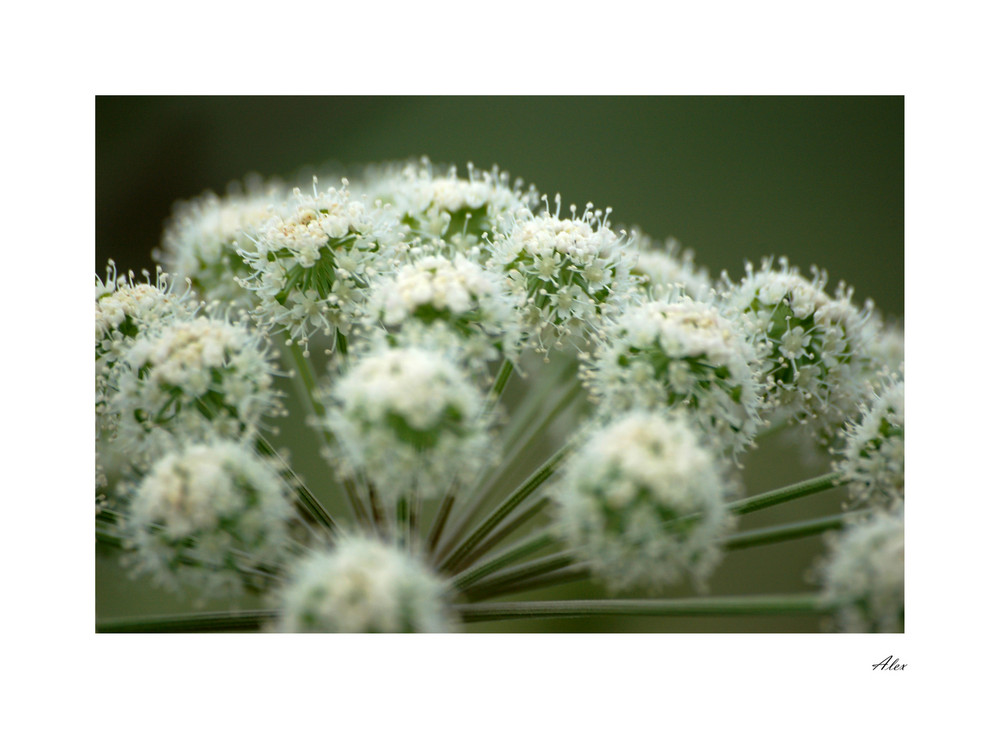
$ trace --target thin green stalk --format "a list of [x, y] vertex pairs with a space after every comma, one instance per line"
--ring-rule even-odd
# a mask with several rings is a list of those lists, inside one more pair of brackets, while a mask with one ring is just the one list
[[477, 495], [476, 499], [465, 508], [457, 526], [450, 531], [448, 538], [437, 554], [438, 558], [451, 551], [458, 540], [484, 505], [493, 495], [494, 490], [497, 485], [504, 482], [504, 478], [510, 469], [518, 460], [522, 452], [548, 424], [552, 422], [575, 398], [579, 392], [579, 383], [575, 381], [564, 389], [556, 403], [543, 418], [537, 420], [527, 429], [514, 447], [510, 449], [504, 448], [506, 455], [502, 462], [485, 481], [480, 479], [474, 490]]
[[815, 478], [804, 481], [731, 503], [729, 507], [732, 513], [740, 515], [749, 513], [827, 490], [840, 485], [841, 480], [838, 474], [831, 472]]
[[709, 597], [666, 599], [579, 600], [491, 603], [455, 605], [455, 609], [464, 622], [534, 618], [569, 618], [597, 616], [722, 616], [771, 615], [820, 615], [828, 613], [829, 608], [825, 606], [819, 593], [800, 593], [783, 595]]
[[[483, 580], [466, 591], [468, 599], [476, 601], [504, 594], [557, 584], [590, 576], [589, 569], [584, 564], [575, 564], [569, 551], [541, 558], [532, 562], [495, 572], [489, 579]], [[730, 551], [803, 538], [842, 528], [850, 514], [838, 514], [825, 517], [737, 533], [723, 540], [722, 546]]]
[[484, 577], [503, 568], [524, 557], [556, 542], [555, 538], [551, 533], [545, 532], [539, 535], [530, 537], [506, 551], [500, 555], [479, 565], [472, 567], [456, 576], [453, 580], [454, 587], [459, 590], [464, 590]]
[[513, 514], [506, 520], [475, 549], [470, 552], [456, 567], [456, 569], [464, 569], [477, 561], [486, 554], [496, 545], [540, 512], [548, 505], [549, 501], [547, 497], [541, 495], [532, 505], [527, 505], [518, 512]]
[[515, 582], [504, 582], [496, 585], [488, 586], [483, 583], [475, 586], [465, 593], [468, 600], [472, 602], [476, 602], [507, 594], [549, 587], [588, 578], [591, 576], [589, 568], [580, 564], [573, 564]]
[[96, 633], [175, 633], [189, 632], [248, 631], [256, 630], [277, 617], [277, 610], [249, 610], [234, 612], [211, 612], [174, 616], [159, 616], [101, 620], [96, 622]]
[[848, 514], [835, 515], [776, 526], [747, 531], [736, 534], [723, 541], [724, 548], [730, 551], [797, 539], [843, 528]]
[[552, 476], [571, 450], [570, 445], [564, 445], [536, 470], [532, 476], [516, 489], [481, 522], [466, 539], [461, 542], [441, 563], [442, 571], [449, 572], [453, 570], [505, 517]]
[[523, 580], [537, 577], [559, 569], [573, 565], [576, 560], [572, 551], [567, 550], [562, 552], [542, 557], [523, 564], [513, 566], [506, 569], [498, 570], [487, 579], [479, 581], [470, 581], [471, 587], [470, 593], [477, 593], [481, 590], [488, 590], [517, 584]]
[[[305, 356], [301, 349], [293, 343], [284, 347], [282, 352], [287, 352], [291, 357], [295, 368], [299, 376], [294, 379], [299, 396], [320, 422], [325, 414], [325, 408], [315, 396], [316, 388], [316, 377], [311, 363]], [[354, 517], [359, 524], [370, 523], [354, 484], [350, 479], [340, 479], [349, 501]], [[319, 427], [318, 433], [322, 446], [328, 447], [332, 445], [330, 436], [325, 428]]]
[[[435, 550], [454, 505], [458, 490], [458, 486], [454, 483], [449, 489], [435, 517], [427, 542], [427, 549], [430, 554]], [[498, 372], [485, 403], [480, 418], [487, 418], [492, 413], [499, 401], [505, 389], [514, 370], [514, 365], [512, 361], [505, 358]]]

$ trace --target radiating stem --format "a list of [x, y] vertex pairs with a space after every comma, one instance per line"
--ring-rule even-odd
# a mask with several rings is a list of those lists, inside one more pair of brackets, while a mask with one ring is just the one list
[[565, 388], [557, 401], [542, 418], [537, 420], [523, 432], [518, 442], [511, 449], [503, 448], [506, 455], [500, 466], [493, 471], [491, 476], [485, 480], [480, 480], [474, 490], [477, 495], [476, 499], [466, 507], [457, 525], [451, 532], [444, 546], [438, 552], [439, 556], [450, 551], [476, 515], [493, 494], [494, 487], [502, 481], [511, 467], [518, 459], [525, 447], [575, 399], [579, 392], [579, 383], [575, 380]]
[[515, 490], [482, 521], [464, 541], [447, 557], [442, 561], [441, 570], [447, 572], [454, 570], [457, 564], [468, 554], [514, 509], [551, 477], [570, 452], [570, 446], [566, 445], [553, 454], [531, 477]]
[[731, 503], [729, 507], [732, 513], [741, 515], [756, 511], [799, 498], [821, 492], [840, 485], [841, 481], [839, 475], [831, 472], [827, 474]]
[[486, 576], [503, 568], [524, 557], [556, 542], [555, 537], [546, 531], [539, 535], [530, 537], [522, 542], [494, 558], [461, 573], [454, 578], [453, 583], [456, 589], [463, 590]]
[[471, 604], [456, 605], [455, 609], [464, 622], [534, 618], [569, 618], [595, 616], [680, 616], [815, 615], [826, 614], [829, 610], [816, 592], [784, 595], [709, 597], [668, 599], [573, 600]]
[[[445, 496], [437, 513], [428, 538], [428, 553], [432, 553], [436, 548], [452, 510], [458, 490], [457, 485], [452, 485]], [[513, 362], [505, 358], [498, 372], [484, 405], [480, 418], [488, 418], [498, 403], [514, 370]]]
[[550, 572], [573, 565], [576, 560], [572, 551], [567, 550], [562, 552], [546, 556], [518, 565], [497, 571], [488, 578], [479, 582], [470, 580], [471, 588], [468, 592], [473, 596], [483, 590], [492, 590], [517, 584], [526, 579], [531, 579]]
[[723, 543], [726, 550], [735, 550], [775, 543], [811, 536], [825, 532], [842, 528], [849, 514], [838, 514], [830, 516], [781, 525], [742, 532], [729, 537]]
[[260, 629], [263, 625], [277, 617], [277, 610], [249, 610], [234, 612], [211, 612], [174, 616], [159, 616], [101, 620], [96, 623], [96, 633], [138, 633], [147, 632], [162, 633], [185, 632], [248, 631]]
[[[284, 347], [283, 352], [287, 352], [291, 357], [298, 375], [294, 380], [301, 399], [321, 423], [326, 410], [316, 397], [316, 377], [311, 363], [305, 356], [301, 349], [293, 343]], [[348, 479], [339, 479], [345, 491], [353, 513], [358, 523], [365, 523], [369, 521], [353, 482]], [[332, 445], [330, 435], [322, 426], [318, 425], [317, 429], [322, 446], [328, 447]]]

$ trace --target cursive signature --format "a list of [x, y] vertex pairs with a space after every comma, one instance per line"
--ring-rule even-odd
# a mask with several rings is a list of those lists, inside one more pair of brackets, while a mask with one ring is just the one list
[[900, 663], [898, 658], [894, 658], [891, 654], [887, 657], [878, 663], [872, 665], [873, 671], [877, 669], [880, 670], [888, 670], [897, 671], [905, 669], [907, 664]]

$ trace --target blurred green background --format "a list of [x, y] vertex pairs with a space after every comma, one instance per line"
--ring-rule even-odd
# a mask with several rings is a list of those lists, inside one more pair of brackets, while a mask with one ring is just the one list
[[[192, 198], [209, 189], [222, 193], [227, 183], [253, 172], [290, 178], [310, 167], [350, 166], [427, 155], [435, 162], [488, 167], [496, 164], [547, 194], [561, 193], [564, 202], [612, 207], [615, 227], [637, 225], [658, 240], [671, 235], [696, 252], [696, 261], [716, 275], [724, 268], [739, 279], [745, 261], [784, 254], [803, 269], [815, 264], [856, 287], [856, 300], [871, 298], [891, 318], [903, 317], [903, 97], [97, 97], [96, 102], [96, 272], [102, 274], [109, 256], [122, 269], [152, 268], [151, 254], [175, 200]], [[823, 550], [820, 538], [729, 554], [710, 584], [714, 595], [809, 590], [802, 574]], [[816, 631], [819, 623], [811, 618], [696, 619], [525, 621], [474, 625], [470, 629], [767, 632]], [[185, 610], [185, 602], [123, 578], [115, 555], [99, 550], [97, 565], [97, 615], [105, 617]], [[749, 455], [744, 475], [749, 495], [825, 471], [824, 463], [801, 463], [796, 450], [775, 439]], [[839, 510], [839, 495], [828, 493], [741, 519], [742, 530]], [[592, 593], [593, 587], [579, 585], [534, 595], [548, 598]]]

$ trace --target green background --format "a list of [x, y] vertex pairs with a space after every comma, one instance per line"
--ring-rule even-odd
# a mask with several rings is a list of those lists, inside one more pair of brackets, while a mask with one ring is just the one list
[[[224, 187], [250, 172], [292, 178], [315, 166], [327, 169], [428, 155], [433, 162], [498, 166], [548, 194], [561, 193], [564, 202], [612, 207], [615, 227], [637, 225], [658, 240], [671, 235], [696, 252], [696, 261], [717, 275], [723, 268], [739, 279], [745, 261], [784, 254], [804, 270], [815, 264], [856, 287], [856, 300], [871, 298], [891, 319], [903, 317], [903, 98], [899, 97], [310, 97], [97, 97], [96, 102], [96, 271], [102, 275], [109, 256], [123, 269], [152, 267], [151, 254], [174, 201]], [[730, 554], [710, 582], [713, 595], [808, 590], [803, 574], [823, 548], [819, 537]], [[809, 618], [511, 621], [504, 627], [514, 630], [816, 631], [818, 622]], [[97, 614], [102, 617], [176, 611], [185, 605], [166, 594], [123, 579], [114, 554], [99, 550], [97, 566]], [[796, 450], [773, 440], [748, 456], [744, 476], [749, 494], [823, 472], [824, 464], [802, 463]], [[743, 529], [836, 512], [840, 495], [828, 493], [741, 519]], [[593, 593], [581, 585], [537, 594], [537, 598]]]

